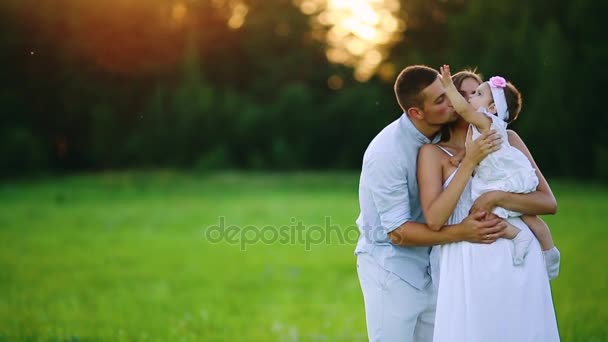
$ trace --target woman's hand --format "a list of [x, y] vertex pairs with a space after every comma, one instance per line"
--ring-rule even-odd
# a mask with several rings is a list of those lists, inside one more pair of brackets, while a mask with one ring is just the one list
[[502, 195], [506, 193], [500, 191], [491, 191], [484, 193], [476, 199], [471, 208], [469, 212], [470, 213], [482, 212], [491, 213], [497, 207]]
[[472, 128], [469, 126], [465, 143], [465, 147], [466, 153], [462, 163], [468, 163], [473, 166], [475, 166], [484, 159], [487, 155], [500, 149], [502, 143], [502, 139], [499, 133], [494, 129], [482, 134], [479, 138], [472, 142]]

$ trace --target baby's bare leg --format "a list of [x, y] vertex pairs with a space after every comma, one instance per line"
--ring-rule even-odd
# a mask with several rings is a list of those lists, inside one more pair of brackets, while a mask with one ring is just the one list
[[542, 250], [545, 251], [550, 249], [555, 246], [553, 239], [548, 226], [541, 218], [537, 216], [523, 215], [522, 219], [534, 234], [539, 241]]
[[[505, 231], [505, 238], [512, 240], [514, 248], [513, 253], [513, 264], [516, 266], [523, 264], [525, 256], [526, 256], [529, 250], [529, 247], [534, 238], [534, 236], [527, 230], [523, 231], [513, 225], [507, 221], [507, 228]], [[486, 219], [491, 218], [495, 218], [498, 216], [491, 214], [486, 216]]]
[[561, 256], [559, 251], [555, 246], [553, 239], [548, 226], [540, 217], [524, 215], [522, 219], [538, 239], [542, 249], [549, 279], [551, 280], [557, 277], [559, 273]]
[[[507, 224], [507, 228], [505, 230], [505, 234], [504, 238], [509, 239], [513, 239], [518, 235], [521, 230], [513, 225], [511, 224]], [[485, 219], [488, 220], [492, 219], [499, 218], [498, 216], [492, 213], [490, 213], [486, 215]]]

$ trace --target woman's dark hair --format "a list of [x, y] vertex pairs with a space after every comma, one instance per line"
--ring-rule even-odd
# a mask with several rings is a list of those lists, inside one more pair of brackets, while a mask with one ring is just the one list
[[455, 86], [459, 91], [462, 84], [466, 79], [471, 78], [478, 82], [479, 84], [483, 83], [482, 79], [482, 75], [476, 72], [476, 69], [465, 69], [463, 70], [458, 72], [453, 75], [452, 74], [452, 79]]

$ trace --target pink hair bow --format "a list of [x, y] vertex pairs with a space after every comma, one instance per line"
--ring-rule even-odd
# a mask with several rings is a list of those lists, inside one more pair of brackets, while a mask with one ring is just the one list
[[504, 90], [507, 84], [507, 82], [503, 77], [499, 76], [494, 76], [489, 79], [488, 83], [490, 86], [491, 92], [494, 100], [498, 115], [503, 121], [507, 122], [510, 115], [509, 113], [505, 95]]
[[507, 84], [507, 82], [503, 77], [499, 76], [494, 76], [489, 79], [489, 85], [495, 88], [505, 88]]

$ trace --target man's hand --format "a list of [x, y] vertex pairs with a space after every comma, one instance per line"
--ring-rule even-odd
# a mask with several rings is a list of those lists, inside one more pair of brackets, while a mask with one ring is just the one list
[[470, 214], [478, 212], [483, 212], [490, 213], [497, 207], [503, 193], [502, 191], [491, 191], [484, 193], [479, 197], [475, 200], [469, 212]]
[[465, 142], [465, 147], [466, 153], [463, 162], [468, 162], [475, 166], [484, 159], [487, 155], [500, 149], [503, 140], [497, 130], [491, 130], [483, 134], [473, 141], [472, 138], [472, 129], [469, 125]]
[[507, 223], [503, 220], [499, 218], [484, 220], [486, 212], [481, 211], [469, 215], [457, 226], [453, 229], [457, 229], [462, 241], [466, 241], [476, 243], [489, 244], [504, 236]]

